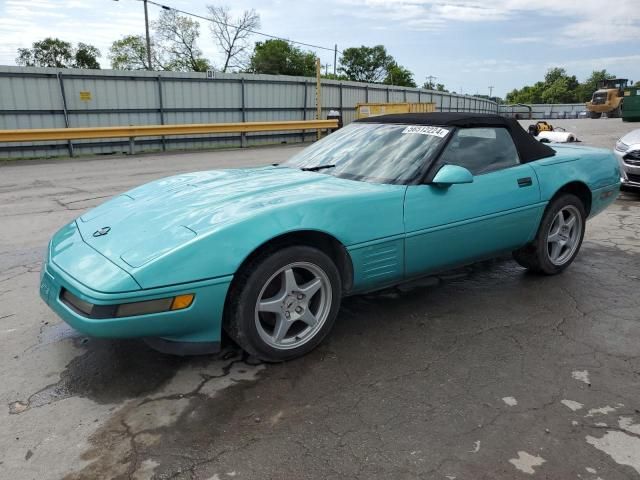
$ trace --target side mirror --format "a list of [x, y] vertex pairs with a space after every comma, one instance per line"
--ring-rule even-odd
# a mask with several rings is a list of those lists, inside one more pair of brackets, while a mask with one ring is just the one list
[[431, 183], [443, 186], [447, 186], [455, 184], [473, 183], [473, 175], [469, 170], [463, 167], [455, 165], [443, 165], [437, 173]]

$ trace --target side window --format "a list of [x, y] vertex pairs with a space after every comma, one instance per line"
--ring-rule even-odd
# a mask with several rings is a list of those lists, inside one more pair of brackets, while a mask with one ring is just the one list
[[457, 165], [467, 168], [472, 174], [477, 175], [511, 167], [519, 164], [518, 154], [510, 134], [505, 128], [468, 128], [457, 130], [455, 136], [449, 143], [440, 158], [440, 163]]

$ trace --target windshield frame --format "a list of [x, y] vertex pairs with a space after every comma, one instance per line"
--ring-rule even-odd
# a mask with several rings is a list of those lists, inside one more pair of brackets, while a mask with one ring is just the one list
[[[426, 155], [420, 160], [420, 166], [416, 168], [414, 174], [409, 178], [398, 180], [393, 180], [367, 176], [358, 176], [346, 174], [333, 174], [330, 169], [324, 170], [313, 171], [313, 173], [330, 175], [337, 178], [368, 183], [392, 185], [416, 185], [424, 183], [431, 169], [437, 162], [446, 147], [458, 128], [454, 126], [428, 123], [384, 122], [375, 122], [371, 121], [366, 123], [368, 125], [392, 125], [402, 127], [420, 126], [445, 128], [448, 132], [437, 147], [430, 156]], [[295, 156], [286, 161], [282, 166], [291, 168], [300, 169], [301, 167], [289, 164], [289, 163]], [[356, 119], [351, 125], [360, 123]], [[365, 121], [361, 123], [365, 125]]]

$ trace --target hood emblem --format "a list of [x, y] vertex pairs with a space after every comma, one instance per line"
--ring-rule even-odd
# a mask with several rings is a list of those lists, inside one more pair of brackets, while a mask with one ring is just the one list
[[103, 227], [93, 233], [93, 237], [98, 237], [106, 235], [110, 232], [111, 228], [108, 226], [104, 227]]

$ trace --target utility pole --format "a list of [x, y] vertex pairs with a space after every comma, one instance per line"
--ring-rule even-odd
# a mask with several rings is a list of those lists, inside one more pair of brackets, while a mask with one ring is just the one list
[[435, 87], [434, 80], [438, 78], [438, 77], [431, 75], [427, 76], [426, 77], [427, 83], [430, 87], [430, 89], [434, 89]]
[[325, 64], [325, 76], [328, 76], [328, 69], [330, 65], [331, 67], [331, 64], [327, 64], [329, 63]]
[[149, 30], [148, 11], [148, 7], [147, 0], [143, 0], [144, 6], [145, 20], [146, 40], [146, 44], [148, 64], [148, 70], [153, 70], [152, 64], [152, 60], [150, 36]]
[[[316, 119], [322, 119], [322, 110], [321, 87], [321, 62], [319, 58], [316, 58]], [[321, 131], [317, 128], [316, 135], [317, 140], [320, 140], [321, 136]]]
[[334, 47], [334, 59], [333, 70], [333, 74], [336, 75], [337, 56], [337, 44], [335, 44]]
[[494, 86], [490, 86], [488, 87], [489, 89], [489, 98], [492, 98], [492, 92], [494, 88]]

